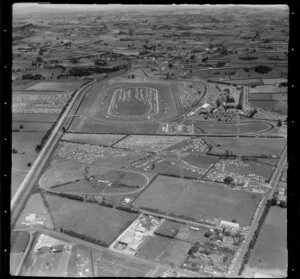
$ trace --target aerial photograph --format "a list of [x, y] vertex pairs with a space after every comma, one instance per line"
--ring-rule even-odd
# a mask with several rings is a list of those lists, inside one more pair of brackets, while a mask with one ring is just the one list
[[11, 177], [9, 274], [20, 276], [57, 277], [171, 277], [282, 278], [288, 275], [287, 222], [287, 139], [289, 23], [290, 11], [288, 5], [182, 5], [62, 4], [20, 3], [12, 5], [12, 160]]

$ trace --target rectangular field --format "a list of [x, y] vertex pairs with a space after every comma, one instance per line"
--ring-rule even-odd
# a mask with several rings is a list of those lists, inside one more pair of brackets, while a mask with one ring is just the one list
[[[282, 138], [241, 138], [233, 137], [235, 138], [221, 137], [211, 137], [210, 140], [215, 146], [216, 149], [220, 149], [227, 150], [237, 156], [253, 156], [257, 157], [275, 155], [280, 155], [282, 152], [287, 142], [286, 139]], [[213, 149], [210, 153], [214, 153]]]
[[71, 81], [73, 82], [67, 81], [69, 82], [39, 82], [31, 86], [26, 88], [26, 90], [39, 91], [63, 91], [68, 92], [73, 91], [83, 85], [87, 81]]
[[47, 122], [55, 122], [57, 119], [59, 115], [60, 114], [54, 114], [46, 113], [48, 114], [42, 113], [13, 113], [12, 116], [12, 121], [15, 122], [42, 122], [46, 123]]
[[251, 222], [252, 216], [261, 198], [260, 194], [253, 194], [243, 191], [232, 190], [216, 183], [200, 181], [189, 180], [158, 175], [140, 196], [134, 201], [133, 205], [139, 208], [152, 209], [156, 209], [168, 215], [173, 214], [191, 219], [199, 220], [219, 218], [230, 221], [234, 219], [242, 226], [247, 226]]
[[182, 136], [183, 137], [169, 136], [134, 136], [130, 135], [121, 141], [116, 144], [115, 147], [127, 148], [135, 150], [145, 151], [156, 152], [160, 151], [178, 143], [184, 141], [188, 139], [188, 137]]
[[108, 250], [103, 251], [99, 251], [93, 250], [92, 252], [93, 262], [94, 276], [97, 277], [144, 277], [151, 271], [156, 267], [148, 263], [145, 263], [135, 257], [131, 257], [125, 256], [115, 253], [113, 253]]
[[287, 229], [287, 213], [286, 209], [275, 206], [271, 208], [263, 225], [254, 248], [250, 254], [249, 265], [251, 267], [264, 270], [272, 270], [276, 271], [276, 269], [282, 270], [285, 274], [287, 271]]
[[67, 231], [71, 231], [93, 240], [98, 243], [106, 246], [110, 245], [117, 236], [134, 221], [137, 215], [138, 214], [130, 213], [98, 205], [96, 204], [88, 203], [72, 200], [51, 195], [46, 195], [46, 200], [48, 204], [50, 212], [53, 217], [54, 225], [56, 229], [62, 228]]
[[23, 125], [22, 132], [46, 132], [52, 127], [53, 123], [51, 122], [32, 122], [18, 121], [14, 121], [12, 124], [12, 130], [20, 130], [20, 125]]

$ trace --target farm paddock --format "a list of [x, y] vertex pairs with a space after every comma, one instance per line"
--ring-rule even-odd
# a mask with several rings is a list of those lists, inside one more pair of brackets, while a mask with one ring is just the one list
[[230, 221], [234, 219], [242, 226], [247, 226], [251, 223], [253, 215], [261, 199], [261, 195], [257, 194], [253, 194], [243, 191], [229, 189], [218, 183], [177, 178], [158, 175], [134, 202], [133, 206], [144, 209], [157, 210], [168, 215], [181, 216], [185, 219], [198, 220], [210, 220], [221, 219]]
[[70, 231], [87, 238], [101, 245], [109, 246], [118, 235], [131, 224], [138, 214], [135, 214], [91, 203], [72, 200], [52, 195], [44, 195], [48, 204], [50, 212], [53, 217], [54, 227], [59, 230]]

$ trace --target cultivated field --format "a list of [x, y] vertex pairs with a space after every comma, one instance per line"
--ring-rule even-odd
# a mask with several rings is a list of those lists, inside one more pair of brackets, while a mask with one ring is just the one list
[[53, 125], [53, 123], [49, 122], [36, 122], [18, 121], [14, 121], [12, 124], [12, 130], [19, 130], [20, 132], [20, 126], [22, 126], [22, 133], [25, 132], [44, 132], [46, 133]]
[[215, 183], [189, 180], [163, 176], [158, 176], [134, 202], [133, 205], [137, 207], [142, 208], [155, 210], [156, 209], [168, 215], [184, 216], [188, 219], [203, 220], [219, 218], [230, 221], [234, 219], [242, 226], [247, 226], [251, 222], [252, 216], [261, 198], [259, 194], [252, 194], [242, 191], [232, 190]]
[[62, 91], [69, 92], [73, 91], [83, 85], [87, 81], [71, 81], [73, 82], [67, 81], [69, 82], [39, 82], [31, 86], [26, 88], [26, 90], [33, 91]]
[[76, 232], [76, 234], [85, 236], [100, 244], [107, 246], [111, 244], [114, 239], [136, 218], [136, 214], [118, 210], [94, 204], [62, 198], [57, 196], [50, 195], [46, 195], [46, 199], [52, 216], [55, 228], [60, 229], [62, 228], [66, 231]]
[[48, 94], [39, 94], [35, 93], [31, 94], [13, 94], [12, 109], [12, 113], [38, 113], [55, 114], [59, 114], [60, 112], [71, 96], [71, 93], [58, 93], [48, 92]]
[[276, 156], [281, 154], [286, 144], [286, 139], [280, 138], [270, 138], [266, 139], [260, 138], [261, 139], [255, 138], [232, 138], [212, 137], [214, 138], [209, 138], [211, 142], [215, 145], [213, 149], [208, 153], [213, 154], [219, 155], [224, 154], [226, 150], [234, 155], [239, 156], [251, 156], [258, 157], [276, 155]]

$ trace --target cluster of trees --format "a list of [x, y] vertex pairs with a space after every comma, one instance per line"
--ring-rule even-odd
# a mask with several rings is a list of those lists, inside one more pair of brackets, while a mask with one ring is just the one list
[[259, 65], [259, 66], [254, 67], [254, 69], [256, 73], [265, 74], [273, 70], [271, 67], [263, 65]]
[[104, 241], [102, 241], [98, 239], [76, 232], [69, 230], [65, 228], [62, 227], [58, 230], [61, 232], [69, 235], [73, 237], [79, 238], [83, 240], [95, 243], [105, 247], [106, 247], [110, 246]]
[[37, 145], [35, 149], [37, 151], [35, 152], [40, 152], [40, 151], [46, 142], [50, 135], [50, 134], [52, 131], [56, 123], [55, 121], [52, 126], [46, 133], [43, 137], [40, 143], [40, 144]]
[[46, 78], [40, 74], [24, 74], [23, 76], [22, 74], [22, 79], [26, 79], [41, 80]]
[[250, 243], [247, 251], [243, 259], [242, 264], [239, 271], [239, 275], [241, 275], [244, 269], [244, 268], [248, 261], [250, 256], [251, 251], [254, 247], [258, 236], [262, 225], [269, 211], [272, 201], [270, 200], [268, 200], [265, 207], [261, 217], [259, 221], [258, 225], [255, 231], [252, 239]]
[[132, 213], [138, 213], [140, 212], [139, 209], [138, 209], [131, 207], [127, 206], [123, 206], [119, 205], [120, 206], [116, 206], [116, 209], [123, 210], [121, 211], [126, 211]]
[[256, 60], [259, 58], [252, 56], [247, 56], [245, 57], [239, 57], [240, 60], [247, 60], [245, 61], [252, 60]]

